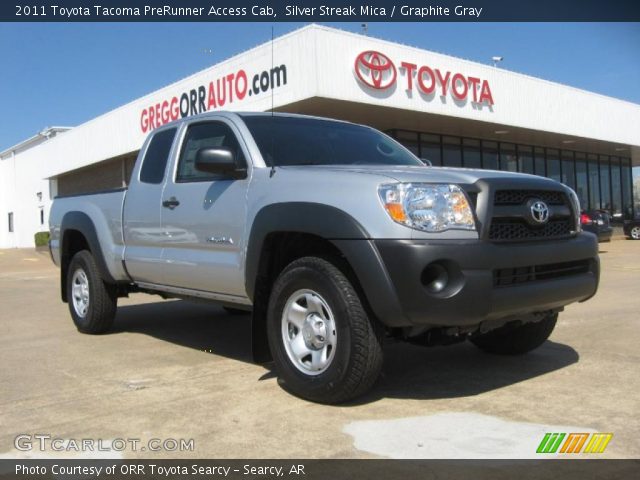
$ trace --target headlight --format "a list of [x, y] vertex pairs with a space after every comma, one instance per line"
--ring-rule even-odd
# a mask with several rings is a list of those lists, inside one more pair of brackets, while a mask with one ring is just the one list
[[443, 184], [396, 183], [379, 185], [379, 195], [385, 209], [391, 218], [396, 222], [412, 228], [429, 232], [439, 232], [451, 229], [475, 230], [475, 223], [472, 211], [465, 193], [457, 185]]
[[575, 230], [577, 232], [581, 231], [581, 223], [580, 219], [581, 213], [581, 208], [579, 200], [577, 195], [573, 189], [569, 187], [567, 187], [570, 193], [569, 194], [571, 201], [573, 209]]

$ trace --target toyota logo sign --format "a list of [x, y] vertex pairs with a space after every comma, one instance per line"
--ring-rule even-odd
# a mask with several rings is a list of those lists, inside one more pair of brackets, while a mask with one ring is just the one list
[[[406, 95], [410, 98], [421, 98], [426, 101], [430, 101], [437, 96], [445, 103], [448, 96], [460, 107], [470, 103], [477, 109], [487, 106], [491, 107], [495, 104], [488, 80], [471, 73], [464, 73], [414, 61], [397, 60], [398, 68], [388, 55], [372, 50], [367, 50], [357, 55], [355, 60], [354, 69], [355, 76], [359, 82], [373, 90], [364, 91], [369, 95], [380, 97], [375, 91], [388, 90], [398, 84], [403, 84]], [[416, 89], [422, 95], [416, 96], [411, 95]], [[386, 96], [395, 93], [395, 89], [385, 93]]]
[[531, 216], [535, 223], [542, 225], [546, 223], [549, 219], [549, 208], [545, 202], [537, 200], [531, 203], [530, 210]]
[[355, 61], [355, 72], [360, 81], [364, 84], [372, 88], [379, 90], [383, 90], [389, 88], [395, 83], [397, 74], [395, 65], [389, 57], [377, 51], [368, 50], [363, 52], [358, 55]]

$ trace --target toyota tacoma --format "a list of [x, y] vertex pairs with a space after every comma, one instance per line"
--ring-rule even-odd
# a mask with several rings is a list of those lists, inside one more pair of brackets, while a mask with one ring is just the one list
[[397, 339], [424, 345], [442, 345], [468, 340], [488, 353], [512, 355], [530, 352], [548, 339], [564, 306], [593, 297], [600, 277], [596, 236], [581, 230], [579, 202], [573, 190], [551, 179], [509, 172], [428, 166], [397, 142], [373, 128], [340, 121], [289, 114], [219, 112], [182, 119], [155, 129], [143, 143], [127, 189], [55, 198], [50, 217], [50, 248], [54, 262], [60, 267], [60, 292], [79, 331], [92, 334], [107, 332], [115, 319], [118, 298], [138, 291], [168, 298], [200, 299], [218, 303], [230, 312], [245, 311], [252, 314], [252, 347], [255, 361], [273, 362], [282, 386], [293, 394], [319, 403], [340, 403], [369, 391], [381, 371], [384, 340]]

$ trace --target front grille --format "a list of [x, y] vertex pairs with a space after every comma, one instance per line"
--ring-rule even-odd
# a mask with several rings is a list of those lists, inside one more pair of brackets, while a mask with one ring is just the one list
[[524, 204], [529, 198], [537, 198], [543, 201], [549, 205], [562, 205], [566, 204], [565, 196], [563, 192], [556, 191], [536, 190], [499, 190], [495, 192], [494, 205], [517, 205]]
[[[553, 190], [498, 190], [494, 192], [494, 214], [488, 230], [488, 238], [492, 241], [499, 242], [520, 241], [563, 238], [570, 236], [575, 229], [570, 203], [564, 192]], [[545, 225], [533, 225], [527, 221], [530, 217], [529, 203], [530, 199], [540, 199], [550, 207], [551, 217]]]
[[543, 238], [547, 239], [564, 237], [570, 235], [572, 230], [572, 223], [569, 219], [551, 220], [542, 227], [534, 227], [530, 226], [523, 221], [507, 219], [494, 219], [490, 227], [489, 236], [491, 240], [498, 241], [537, 239]]
[[591, 268], [591, 261], [588, 259], [575, 261], [551, 264], [510, 268], [497, 269], [493, 271], [493, 283], [495, 287], [506, 287], [529, 282], [553, 279], [567, 276], [583, 274], [589, 272]]

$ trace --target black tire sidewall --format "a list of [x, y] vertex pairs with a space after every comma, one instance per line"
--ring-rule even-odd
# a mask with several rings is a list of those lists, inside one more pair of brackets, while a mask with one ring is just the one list
[[[90, 252], [85, 250], [77, 253], [72, 259], [69, 265], [67, 276], [67, 300], [72, 318], [75, 325], [80, 332], [87, 333], [99, 333], [104, 330], [103, 326], [99, 324], [102, 320], [96, 312], [98, 301], [106, 299], [98, 299], [100, 295], [105, 295], [103, 281], [96, 267]], [[82, 317], [78, 315], [73, 304], [73, 294], [72, 289], [73, 277], [76, 271], [83, 270], [87, 277], [89, 285], [89, 305], [86, 315]]]
[[[273, 357], [280, 373], [283, 386], [297, 394], [311, 399], [315, 399], [328, 393], [331, 388], [342, 381], [350, 366], [352, 347], [352, 335], [351, 331], [349, 306], [340, 290], [326, 273], [306, 265], [301, 265], [291, 269], [287, 269], [277, 281], [274, 287], [269, 305], [267, 322], [269, 342]], [[336, 327], [337, 342], [334, 357], [328, 369], [317, 375], [306, 375], [293, 365], [286, 352], [283, 341], [281, 330], [282, 312], [287, 301], [292, 294], [300, 289], [308, 289], [317, 292], [327, 303], [333, 315]]]

